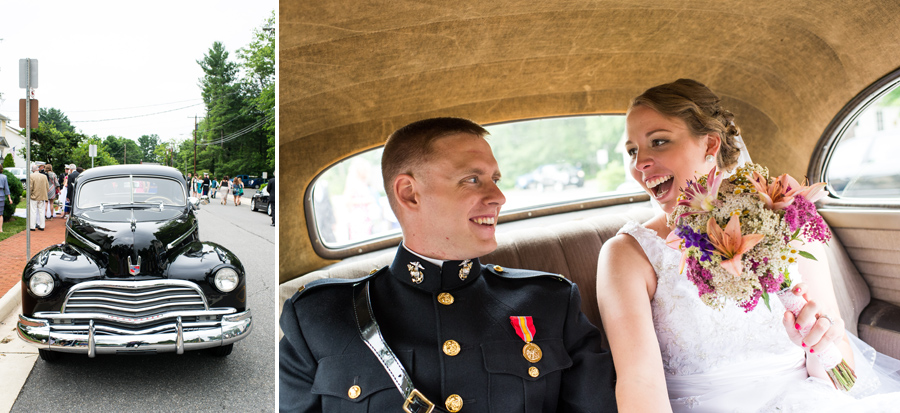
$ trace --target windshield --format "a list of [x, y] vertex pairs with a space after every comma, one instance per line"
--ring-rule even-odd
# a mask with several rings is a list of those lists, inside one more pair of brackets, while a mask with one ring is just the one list
[[76, 207], [81, 208], [90, 208], [102, 206], [141, 204], [184, 206], [186, 202], [184, 186], [175, 180], [157, 177], [113, 177], [103, 179], [91, 180], [79, 188], [76, 195]]

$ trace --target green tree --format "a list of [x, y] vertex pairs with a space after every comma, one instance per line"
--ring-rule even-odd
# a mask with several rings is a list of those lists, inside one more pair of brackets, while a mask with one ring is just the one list
[[52, 108], [39, 108], [39, 123], [46, 123], [52, 125], [57, 130], [64, 133], [67, 132], [76, 132], [74, 127], [70, 122], [68, 118], [60, 109]]
[[89, 155], [89, 145], [93, 144], [97, 145], [97, 156], [93, 158], [93, 165], [94, 167], [118, 164], [117, 160], [107, 152], [106, 146], [99, 140], [101, 139], [96, 136], [86, 139], [77, 146], [72, 153], [71, 158], [73, 163], [86, 169], [91, 167], [92, 163], [92, 159]]
[[259, 93], [252, 99], [255, 109], [255, 116], [265, 121], [261, 128], [266, 138], [266, 171], [274, 173], [275, 167], [275, 118], [274, 114], [275, 100], [275, 14], [273, 9], [272, 15], [265, 22], [263, 27], [254, 30], [255, 40], [245, 48], [239, 49], [238, 54], [242, 61], [241, 65], [250, 73], [253, 85], [258, 87]]
[[4, 168], [11, 167], [15, 167], [15, 162], [12, 153], [8, 153], [4, 158], [2, 165]]
[[[88, 137], [72, 131], [60, 132], [51, 123], [40, 122], [38, 128], [31, 131], [31, 158], [35, 161], [41, 161], [49, 163], [53, 165], [58, 165], [71, 162], [71, 152]], [[20, 156], [26, 157], [26, 148], [20, 149]], [[20, 132], [24, 137], [24, 131]]]
[[881, 99], [880, 104], [882, 106], [900, 106], [900, 87], [897, 87], [888, 93]]
[[142, 154], [142, 158], [143, 162], [159, 162], [156, 153], [156, 149], [159, 144], [159, 139], [158, 135], [154, 134], [152, 135], [144, 135], [139, 138], [138, 141]]
[[117, 164], [138, 164], [142, 162], [143, 158], [143, 150], [137, 143], [130, 139], [110, 135], [103, 140], [102, 145], [107, 153], [114, 158]]

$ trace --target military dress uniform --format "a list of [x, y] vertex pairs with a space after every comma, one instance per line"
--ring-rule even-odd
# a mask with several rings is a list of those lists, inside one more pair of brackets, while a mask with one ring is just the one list
[[580, 311], [580, 297], [577, 286], [559, 275], [480, 264], [479, 260], [445, 261], [440, 267], [400, 246], [392, 264], [356, 280], [320, 279], [299, 290], [285, 305], [280, 322], [284, 336], [280, 343], [280, 410], [292, 412], [399, 412], [405, 400], [382, 364], [362, 338], [355, 311], [354, 286], [368, 281], [372, 312], [385, 341], [408, 372], [416, 389], [436, 406], [435, 411], [464, 412], [616, 412], [611, 354], [601, 348], [601, 334]]

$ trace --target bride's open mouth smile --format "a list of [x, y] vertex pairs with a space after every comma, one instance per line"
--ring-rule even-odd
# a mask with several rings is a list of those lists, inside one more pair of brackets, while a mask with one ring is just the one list
[[673, 184], [674, 175], [667, 175], [665, 176], [657, 177], [652, 179], [645, 182], [645, 184], [649, 191], [653, 194], [656, 199], [660, 199], [667, 194], [670, 190]]

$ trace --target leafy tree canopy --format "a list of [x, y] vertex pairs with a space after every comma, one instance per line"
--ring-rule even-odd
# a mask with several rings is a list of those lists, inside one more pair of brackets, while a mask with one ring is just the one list
[[70, 122], [68, 118], [60, 109], [52, 108], [39, 108], [39, 123], [46, 123], [52, 125], [57, 130], [61, 132], [75, 132], [75, 128]]

